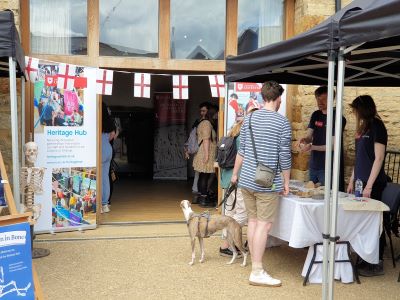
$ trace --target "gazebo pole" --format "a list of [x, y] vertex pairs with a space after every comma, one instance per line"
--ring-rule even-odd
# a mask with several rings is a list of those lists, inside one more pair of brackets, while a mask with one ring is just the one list
[[331, 51], [328, 55], [328, 82], [327, 86], [328, 88], [327, 117], [326, 140], [325, 163], [325, 169], [324, 212], [324, 220], [323, 243], [323, 269], [322, 300], [328, 300], [328, 257], [330, 230], [330, 209], [331, 179], [332, 151], [328, 151], [328, 149], [332, 149], [332, 139], [333, 117], [334, 88], [335, 67], [336, 55], [336, 51]]
[[333, 173], [332, 180], [333, 178], [332, 191], [332, 205], [330, 237], [329, 260], [329, 300], [333, 299], [334, 295], [334, 278], [335, 256], [335, 251], [336, 241], [340, 238], [336, 236], [337, 226], [338, 197], [340, 169], [342, 127], [343, 96], [345, 67], [344, 54], [344, 47], [341, 47], [338, 54], [338, 65], [337, 88], [336, 114], [335, 125], [335, 145], [333, 169]]
[[11, 118], [11, 123], [12, 145], [12, 152], [13, 174], [13, 194], [15, 201], [19, 207], [20, 202], [19, 181], [19, 158], [18, 135], [18, 115], [17, 98], [16, 91], [17, 93], [16, 84], [16, 63], [13, 58], [14, 57], [9, 57], [9, 76], [10, 96]]

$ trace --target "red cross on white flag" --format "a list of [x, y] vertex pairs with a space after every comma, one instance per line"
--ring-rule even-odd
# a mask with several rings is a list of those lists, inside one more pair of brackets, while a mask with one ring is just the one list
[[209, 79], [212, 96], [213, 97], [225, 97], [225, 87], [224, 76], [222, 75], [208, 75]]
[[188, 76], [186, 75], [173, 75], [173, 99], [188, 99]]
[[25, 57], [25, 71], [26, 79], [31, 81], [32, 82], [36, 82], [38, 78], [38, 69], [39, 59], [26, 56]]
[[76, 66], [63, 63], [59, 64], [58, 74], [57, 87], [61, 89], [72, 90], [73, 90], [76, 73]]
[[99, 69], [97, 69], [96, 74], [96, 92], [97, 94], [110, 95], [112, 94], [113, 78], [113, 71], [109, 70]]
[[135, 73], [134, 76], [134, 97], [149, 98], [150, 98], [150, 85], [151, 75], [147, 73]]

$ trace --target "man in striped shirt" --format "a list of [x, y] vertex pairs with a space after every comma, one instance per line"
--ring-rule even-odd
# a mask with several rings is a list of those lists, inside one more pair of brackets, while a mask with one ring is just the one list
[[[248, 282], [253, 285], [272, 286], [281, 286], [281, 281], [270, 276], [263, 268], [262, 260], [266, 245], [268, 234], [272, 226], [279, 200], [280, 194], [287, 195], [289, 191], [289, 184], [291, 164], [291, 127], [287, 118], [277, 113], [281, 103], [281, 96], [284, 90], [278, 83], [272, 81], [264, 83], [261, 92], [264, 102], [263, 108], [246, 117], [241, 129], [241, 135], [240, 145], [236, 159], [231, 182], [236, 183], [238, 179], [238, 173], [240, 169], [239, 186], [242, 192], [248, 216], [248, 223], [247, 238], [252, 260], [252, 271]], [[256, 168], [259, 162], [277, 171], [271, 188], [267, 188], [255, 183]], [[250, 116], [254, 142], [254, 148], [251, 138], [249, 127]], [[255, 150], [257, 154], [257, 161], [256, 159]]]

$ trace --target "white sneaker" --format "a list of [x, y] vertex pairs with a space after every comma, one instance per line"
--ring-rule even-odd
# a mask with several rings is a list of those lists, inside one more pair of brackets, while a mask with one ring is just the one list
[[106, 213], [110, 212], [110, 209], [108, 205], [103, 205], [102, 208], [102, 213]]
[[278, 287], [282, 285], [281, 281], [272, 277], [264, 270], [257, 272], [251, 272], [249, 279], [249, 284], [252, 285], [259, 286], [263, 286]]

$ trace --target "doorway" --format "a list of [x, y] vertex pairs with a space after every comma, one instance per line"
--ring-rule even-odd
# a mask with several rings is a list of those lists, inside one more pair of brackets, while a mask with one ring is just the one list
[[[102, 214], [100, 223], [129, 222], [160, 222], [183, 221], [183, 216], [179, 205], [181, 200], [185, 199], [192, 200], [192, 185], [194, 174], [191, 160], [185, 161], [183, 153], [183, 145], [193, 124], [199, 115], [199, 103], [206, 101], [218, 104], [218, 99], [211, 97], [208, 79], [206, 76], [189, 77], [189, 100], [182, 101], [179, 105], [184, 105], [184, 123], [171, 123], [160, 130], [160, 107], [156, 99], [157, 94], [171, 95], [172, 89], [172, 76], [152, 75], [151, 80], [151, 98], [133, 98], [133, 74], [114, 72], [113, 96], [103, 96], [103, 100], [109, 108], [112, 116], [122, 131], [114, 142], [114, 161], [118, 179], [113, 185], [112, 190], [110, 212]], [[160, 159], [160, 155], [165, 172], [158, 173], [158, 163]]]

